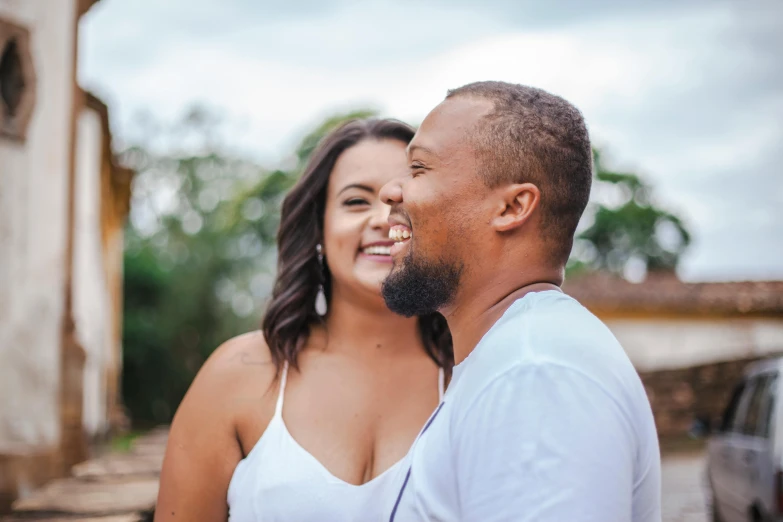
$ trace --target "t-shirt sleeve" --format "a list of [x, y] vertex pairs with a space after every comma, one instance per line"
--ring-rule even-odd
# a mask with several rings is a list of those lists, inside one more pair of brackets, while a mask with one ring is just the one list
[[608, 522], [628, 522], [632, 520], [632, 498], [634, 486], [634, 461], [637, 451], [633, 427], [617, 401], [597, 382], [573, 369], [552, 364], [533, 364], [511, 368], [484, 389], [469, 407], [464, 417], [457, 421], [453, 431], [461, 519], [465, 521]]

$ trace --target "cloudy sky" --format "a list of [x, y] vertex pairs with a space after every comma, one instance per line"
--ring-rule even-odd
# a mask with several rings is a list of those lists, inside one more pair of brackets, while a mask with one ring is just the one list
[[638, 171], [655, 185], [658, 201], [685, 217], [696, 238], [680, 272], [688, 280], [715, 280], [783, 278], [783, 24], [783, 3], [778, 0], [721, 1], [654, 0], [649, 2], [560, 0], [331, 0], [166, 0], [101, 0], [82, 21], [80, 83], [103, 97], [111, 106], [115, 135], [131, 140], [137, 115], [145, 111], [164, 121], [175, 117], [197, 102], [225, 113], [234, 147], [272, 166], [284, 160], [303, 133], [324, 116], [348, 108], [371, 107], [416, 125], [450, 88], [476, 80], [502, 80], [539, 86], [570, 99], [585, 113], [594, 143], [604, 148], [614, 167]]

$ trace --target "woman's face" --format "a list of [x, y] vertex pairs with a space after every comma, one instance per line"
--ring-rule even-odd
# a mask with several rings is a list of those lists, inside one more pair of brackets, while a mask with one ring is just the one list
[[324, 252], [332, 277], [332, 295], [344, 297], [374, 294], [379, 298], [381, 285], [393, 266], [389, 252], [392, 242], [388, 236], [389, 226], [387, 221], [390, 207], [379, 200], [379, 192], [382, 186], [392, 179], [405, 174], [407, 167], [406, 144], [397, 140], [387, 139], [381, 140], [367, 139], [344, 151], [338, 159], [330, 175], [327, 190], [324, 220]]

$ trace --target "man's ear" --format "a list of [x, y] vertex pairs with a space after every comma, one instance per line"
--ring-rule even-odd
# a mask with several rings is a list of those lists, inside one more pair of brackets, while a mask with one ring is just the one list
[[499, 188], [497, 193], [498, 199], [497, 210], [490, 222], [491, 226], [498, 232], [507, 232], [515, 229], [527, 222], [540, 203], [540, 191], [538, 187], [530, 182], [521, 184], [512, 184]]

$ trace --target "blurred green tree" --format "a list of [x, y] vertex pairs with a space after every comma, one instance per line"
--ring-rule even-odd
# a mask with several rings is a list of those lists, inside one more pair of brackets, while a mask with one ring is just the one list
[[312, 153], [320, 141], [324, 136], [347, 120], [354, 119], [363, 119], [377, 116], [377, 112], [372, 110], [365, 109], [361, 109], [341, 114], [337, 114], [327, 118], [303, 138], [296, 150], [296, 154], [299, 164], [299, 169], [303, 168]]
[[691, 241], [691, 236], [682, 218], [655, 203], [651, 186], [636, 174], [610, 170], [605, 164], [600, 151], [594, 149], [594, 181], [591, 201], [580, 226], [569, 265], [569, 274], [595, 270], [607, 271], [633, 279], [641, 279], [649, 272], [673, 272]]

